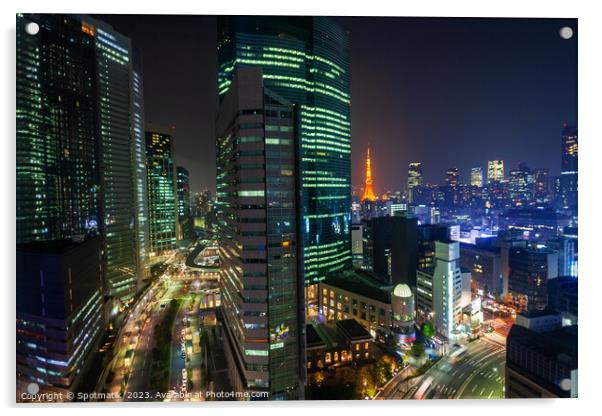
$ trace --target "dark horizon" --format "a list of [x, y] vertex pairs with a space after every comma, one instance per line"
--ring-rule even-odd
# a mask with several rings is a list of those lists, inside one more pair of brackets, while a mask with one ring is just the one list
[[[455, 165], [459, 168], [462, 181], [468, 181], [470, 168], [480, 166], [485, 172], [487, 160], [504, 159], [506, 173], [523, 161], [532, 168], [547, 167], [553, 176], [560, 173], [562, 123], [577, 124], [577, 19], [335, 17], [336, 21], [349, 31], [351, 38], [352, 185], [362, 188], [364, 177], [364, 162], [368, 142], [371, 147], [373, 177], [376, 191], [405, 189], [408, 162], [422, 161], [425, 182], [442, 183], [447, 169]], [[215, 187], [214, 124], [217, 104], [216, 17], [187, 15], [97, 15], [118, 31], [131, 38], [135, 48], [141, 52], [144, 64], [145, 121], [175, 126], [175, 162], [190, 171], [191, 192]], [[560, 38], [559, 29], [569, 25], [575, 33], [570, 40]]]

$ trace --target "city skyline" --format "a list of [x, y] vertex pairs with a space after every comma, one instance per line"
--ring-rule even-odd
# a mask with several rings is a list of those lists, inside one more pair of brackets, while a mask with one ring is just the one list
[[[16, 401], [58, 401], [363, 400], [578, 397], [578, 127], [575, 120], [556, 126], [555, 116], [575, 104], [570, 98], [532, 105], [552, 91], [543, 87], [564, 73], [569, 87], [576, 80], [566, 74], [576, 63], [555, 66], [543, 59], [554, 19], [386, 19], [342, 18], [318, 16], [218, 16], [215, 28], [208, 17], [181, 17], [181, 31], [203, 21], [216, 32], [215, 47], [200, 56], [217, 62], [201, 66], [212, 78], [217, 111], [198, 100], [191, 78], [162, 73], [162, 81], [152, 80], [165, 62], [184, 71], [196, 69], [170, 56], [145, 55], [136, 40], [108, 19], [78, 14], [17, 14], [16, 202], [17, 206]], [[399, 67], [398, 56], [381, 50], [369, 60], [354, 59], [352, 33], [367, 31], [358, 41], [360, 50], [378, 38], [390, 49], [385, 34], [394, 21], [393, 37], [412, 29], [403, 45], [422, 54], [423, 71]], [[180, 113], [193, 118], [198, 131], [210, 129], [214, 146], [203, 145], [202, 157], [191, 149], [190, 131], [178, 127]], [[175, 53], [196, 50], [199, 32], [173, 32], [167, 39]], [[206, 168], [215, 179], [215, 190], [194, 190], [194, 176]], [[363, 82], [356, 97], [351, 81], [365, 78], [361, 62], [384, 74]], [[524, 122], [556, 133], [526, 140]], [[394, 118], [411, 88], [420, 88], [409, 110]], [[356, 125], [381, 138], [378, 142], [357, 140]], [[399, 144], [405, 128], [424, 138]], [[459, 49], [437, 41], [442, 34], [460, 41]], [[555, 34], [566, 43], [574, 30], [568, 25]], [[514, 43], [528, 32], [537, 45]], [[447, 135], [468, 126], [473, 130], [460, 138]], [[514, 112], [516, 119], [501, 126], [498, 119]], [[399, 184], [384, 194], [378, 182]], [[502, 127], [521, 132], [500, 138]], [[186, 91], [173, 90], [174, 84], [188, 85]], [[561, 57], [571, 48], [556, 47]], [[379, 48], [366, 48], [364, 59]], [[397, 70], [395, 81], [384, 75]], [[431, 23], [437, 31], [424, 32]]]
[[[559, 137], [558, 130], [563, 123], [577, 125], [577, 19], [378, 18], [334, 17], [350, 34], [352, 153], [352, 185], [363, 186], [365, 153], [369, 143], [378, 166], [373, 167], [375, 192], [405, 189], [408, 162], [423, 162], [425, 183], [442, 183], [446, 170], [456, 164], [464, 182], [468, 182], [471, 167], [485, 167], [488, 160], [502, 159], [510, 169], [522, 161], [533, 168], [548, 167], [552, 176], [561, 173], [556, 148], [545, 144]], [[209, 157], [214, 151], [215, 117], [217, 113], [217, 59], [215, 51], [217, 29], [215, 16], [160, 16], [102, 15], [101, 18], [132, 39], [134, 47], [140, 51], [145, 64], [144, 79], [148, 87], [145, 99], [147, 121], [176, 126], [175, 151], [176, 163], [190, 170], [191, 192], [207, 188], [214, 190], [215, 163]], [[562, 39], [558, 31], [565, 26], [573, 27], [575, 35], [570, 39]], [[379, 54], [390, 57], [387, 66], [374, 65]], [[160, 35], [152, 29], [158, 24], [165, 28]], [[517, 154], [515, 149], [524, 147], [524, 155]], [[458, 144], [449, 148], [444, 147], [449, 141]], [[446, 148], [446, 152], [432, 152], [437, 148]]]

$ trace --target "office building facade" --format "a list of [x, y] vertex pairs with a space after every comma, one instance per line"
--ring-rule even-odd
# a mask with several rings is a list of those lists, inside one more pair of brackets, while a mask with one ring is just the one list
[[177, 201], [173, 155], [173, 139], [171, 130], [161, 126], [148, 124], [146, 131], [146, 147], [149, 206], [150, 256], [153, 257], [165, 255], [176, 248]]
[[190, 193], [189, 174], [188, 170], [181, 166], [178, 166], [176, 170], [177, 211], [178, 211], [177, 238], [179, 240], [185, 240], [193, 237], [193, 227], [190, 204]]
[[17, 295], [16, 332], [17, 380], [18, 388], [25, 392], [28, 384], [34, 382], [40, 386], [41, 391], [66, 394], [77, 390], [82, 383], [91, 362], [90, 358], [95, 353], [104, 329], [103, 312], [103, 292], [101, 246], [101, 238], [97, 236], [78, 240], [65, 239], [33, 242], [17, 246], [17, 271], [16, 288]]
[[303, 399], [303, 387], [305, 375], [303, 281], [299, 259], [298, 214], [296, 187], [298, 182], [296, 157], [298, 136], [295, 127], [295, 107], [265, 87], [261, 68], [242, 68], [237, 71], [219, 108], [217, 123], [217, 190], [220, 213], [220, 258], [223, 264], [220, 271], [226, 351], [230, 378], [236, 390], [267, 391], [272, 399]]
[[303, 273], [307, 285], [323, 279], [327, 273], [351, 267], [351, 143], [349, 41], [346, 32], [330, 19], [322, 17], [287, 17], [232, 16], [218, 18], [218, 90], [222, 99], [230, 84], [236, 68], [250, 66], [262, 68], [265, 86], [290, 102], [299, 105], [298, 128], [302, 151], [299, 155], [302, 199], [302, 215]]

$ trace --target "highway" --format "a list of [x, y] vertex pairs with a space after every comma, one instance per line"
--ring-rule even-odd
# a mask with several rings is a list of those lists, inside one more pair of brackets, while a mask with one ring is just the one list
[[444, 357], [415, 382], [403, 396], [407, 399], [436, 399], [453, 398], [476, 399], [496, 399], [504, 397], [504, 381], [505, 347], [501, 344], [482, 338], [481, 339], [468, 344], [463, 352], [456, 357]]

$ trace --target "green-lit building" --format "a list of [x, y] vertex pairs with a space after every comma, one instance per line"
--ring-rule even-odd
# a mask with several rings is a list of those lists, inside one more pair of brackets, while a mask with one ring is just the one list
[[161, 256], [176, 248], [177, 198], [175, 184], [175, 176], [173, 158], [173, 151], [172, 132], [167, 128], [155, 125], [147, 125], [146, 134], [146, 147], [149, 214], [150, 246], [150, 258]]
[[[349, 74], [349, 41], [347, 33], [331, 19], [320, 17], [293, 17], [227, 16], [218, 18], [218, 89], [221, 100], [227, 91], [236, 68], [250, 66], [262, 67], [265, 87], [300, 107], [296, 124], [300, 137], [297, 160], [300, 166], [301, 213], [299, 223], [303, 246], [303, 276], [307, 285], [320, 281], [330, 272], [351, 267], [351, 134]], [[265, 125], [265, 132], [268, 137], [288, 126]], [[308, 302], [312, 301], [314, 290], [308, 290]], [[218, 177], [218, 192], [221, 185]]]
[[[79, 21], [71, 17], [55, 15], [18, 14], [16, 29], [16, 217], [17, 243], [60, 239], [88, 233], [100, 223], [100, 205], [99, 148], [96, 138], [98, 133], [96, 120], [98, 97], [96, 74], [95, 43], [93, 37], [83, 32]], [[26, 32], [27, 24], [34, 30]]]
[[[126, 302], [135, 295], [138, 282], [145, 276], [146, 267], [144, 229], [145, 207], [138, 202], [146, 200], [145, 190], [139, 187], [140, 181], [146, 183], [143, 125], [143, 94], [140, 76], [135, 74], [131, 41], [104, 22], [82, 15], [18, 14], [17, 22], [17, 243], [62, 239], [98, 231], [102, 239], [104, 295]], [[26, 32], [28, 23], [36, 24], [34, 31]], [[135, 148], [142, 142], [142, 149]]]

